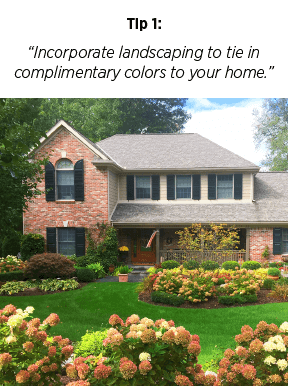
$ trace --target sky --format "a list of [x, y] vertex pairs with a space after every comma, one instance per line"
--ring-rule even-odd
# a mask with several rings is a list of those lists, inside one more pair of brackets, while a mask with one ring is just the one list
[[261, 110], [263, 99], [233, 98], [217, 98], [211, 99], [207, 98], [197, 99], [190, 98], [187, 102], [186, 108], [192, 115], [192, 117], [185, 126], [184, 132], [189, 133], [197, 133], [252, 162], [259, 166], [261, 162], [265, 157], [265, 150], [264, 146], [257, 150], [253, 140], [253, 126], [254, 118], [252, 114], [254, 109]]

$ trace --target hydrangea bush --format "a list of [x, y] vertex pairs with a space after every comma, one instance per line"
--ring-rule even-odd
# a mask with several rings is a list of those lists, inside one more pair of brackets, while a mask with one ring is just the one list
[[263, 284], [263, 280], [256, 274], [252, 271], [248, 271], [247, 269], [243, 269], [237, 270], [230, 272], [231, 279], [226, 281], [221, 287], [221, 294], [226, 295], [234, 296], [235, 295], [247, 295], [256, 294], [260, 289]]
[[218, 378], [214, 386], [243, 385], [247, 386], [282, 385], [288, 384], [288, 364], [287, 360], [288, 334], [288, 323], [284, 322], [279, 328], [274, 324], [268, 324], [264, 321], [259, 322], [254, 331], [250, 326], [246, 325], [242, 327], [241, 334], [234, 336], [237, 346], [235, 350], [227, 349], [224, 354], [224, 358], [220, 360], [217, 378]]
[[63, 339], [62, 336], [48, 337], [47, 333], [52, 327], [57, 325], [60, 321], [58, 314], [51, 314], [41, 323], [40, 318], [32, 318], [34, 307], [27, 307], [25, 310], [17, 309], [14, 305], [10, 304], [4, 307], [0, 312], [0, 385], [6, 384], [15, 385], [21, 384], [26, 385], [54, 386], [61, 385], [59, 380], [61, 372], [61, 367], [64, 363], [71, 355], [73, 351], [73, 347], [69, 343], [69, 339]]
[[11, 272], [17, 270], [22, 270], [25, 268], [26, 264], [21, 260], [16, 257], [16, 256], [9, 255], [5, 258], [0, 258], [0, 273], [7, 272]]
[[[174, 322], [161, 319], [156, 321], [146, 318], [140, 319], [138, 315], [132, 315], [126, 319], [125, 323], [119, 316], [114, 314], [110, 317], [109, 322], [112, 327], [107, 331], [107, 338], [103, 340], [103, 345], [112, 349], [113, 354], [108, 358], [100, 355], [96, 357], [91, 355], [85, 358], [81, 357], [76, 358], [74, 362], [66, 365], [67, 376], [74, 378], [76, 382], [71, 382], [66, 386], [113, 385], [162, 385], [175, 384], [180, 386], [189, 385], [213, 385], [217, 378], [212, 374], [205, 375], [200, 364], [197, 364], [197, 358], [201, 351], [199, 335], [192, 335], [183, 326], [175, 327]], [[78, 376], [81, 380], [76, 380]]]

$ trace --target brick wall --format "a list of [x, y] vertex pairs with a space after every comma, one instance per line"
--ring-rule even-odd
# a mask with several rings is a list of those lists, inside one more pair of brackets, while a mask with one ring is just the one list
[[[35, 199], [28, 205], [28, 209], [24, 214], [24, 234], [31, 233], [40, 233], [46, 238], [46, 227], [63, 227], [63, 221], [68, 221], [68, 227], [83, 227], [88, 228], [99, 222], [108, 222], [108, 172], [104, 169], [97, 169], [91, 162], [94, 158], [94, 153], [82, 143], [67, 130], [62, 128], [44, 145], [37, 151], [37, 157], [41, 158], [48, 153], [50, 162], [55, 166], [57, 161], [62, 158], [61, 152], [66, 151], [66, 158], [70, 160], [74, 165], [79, 159], [84, 159], [84, 201], [57, 201], [47, 202], [45, 198], [45, 193]], [[45, 179], [38, 185], [39, 190], [45, 191]]]
[[261, 262], [266, 261], [262, 257], [262, 253], [267, 245], [269, 249], [269, 261], [272, 262], [277, 261], [281, 261], [281, 255], [273, 255], [273, 228], [251, 228], [250, 231], [250, 248], [249, 252], [250, 256], [250, 260], [253, 260]]

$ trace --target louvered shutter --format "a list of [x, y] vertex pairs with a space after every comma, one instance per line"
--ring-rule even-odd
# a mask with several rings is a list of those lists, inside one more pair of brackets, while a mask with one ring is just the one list
[[160, 176], [158, 175], [152, 175], [152, 200], [160, 200]]
[[273, 231], [273, 254], [275, 255], [282, 254], [282, 228], [274, 228]]
[[[46, 197], [46, 201], [55, 201], [55, 170], [53, 165], [50, 161], [49, 163], [45, 165], [45, 183]], [[49, 189], [49, 192], [46, 191]]]
[[201, 176], [199, 175], [193, 175], [193, 194], [192, 198], [195, 200], [200, 200], [201, 198]]
[[57, 250], [56, 245], [56, 228], [54, 228], [48, 227], [50, 228], [46, 228], [46, 236], [47, 248], [47, 252], [56, 253]]
[[127, 184], [127, 200], [134, 200], [134, 175], [127, 175], [127, 180], [126, 178]]
[[75, 242], [76, 252], [76, 256], [84, 256], [85, 254], [85, 228], [75, 228]]
[[215, 200], [216, 198], [216, 174], [208, 174], [208, 199], [211, 200]]
[[167, 200], [175, 200], [175, 175], [167, 175]]
[[83, 159], [76, 162], [74, 168], [74, 178], [75, 196], [75, 201], [84, 201], [84, 161]]
[[234, 174], [234, 199], [235, 199], [241, 200], [242, 199], [243, 181], [243, 175], [241, 174]]

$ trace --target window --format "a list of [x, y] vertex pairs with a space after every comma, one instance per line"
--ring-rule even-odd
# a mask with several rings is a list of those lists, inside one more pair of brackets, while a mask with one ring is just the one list
[[136, 199], [150, 199], [151, 195], [151, 180], [150, 176], [136, 176]]
[[191, 198], [191, 176], [189, 175], [177, 175], [176, 178], [176, 197], [177, 199], [182, 198]]
[[217, 198], [220, 199], [228, 199], [233, 198], [233, 174], [229, 174], [231, 175], [218, 175], [217, 178]]
[[282, 228], [282, 253], [287, 254], [288, 252], [288, 229], [286, 228]]
[[58, 228], [58, 253], [62, 254], [66, 256], [70, 256], [76, 253], [75, 242], [75, 229], [73, 228]]
[[61, 159], [61, 160], [57, 162], [56, 169], [56, 175], [57, 195], [57, 199], [62, 200], [73, 200], [75, 199], [74, 178], [74, 169], [73, 165], [71, 161], [67, 159]]

